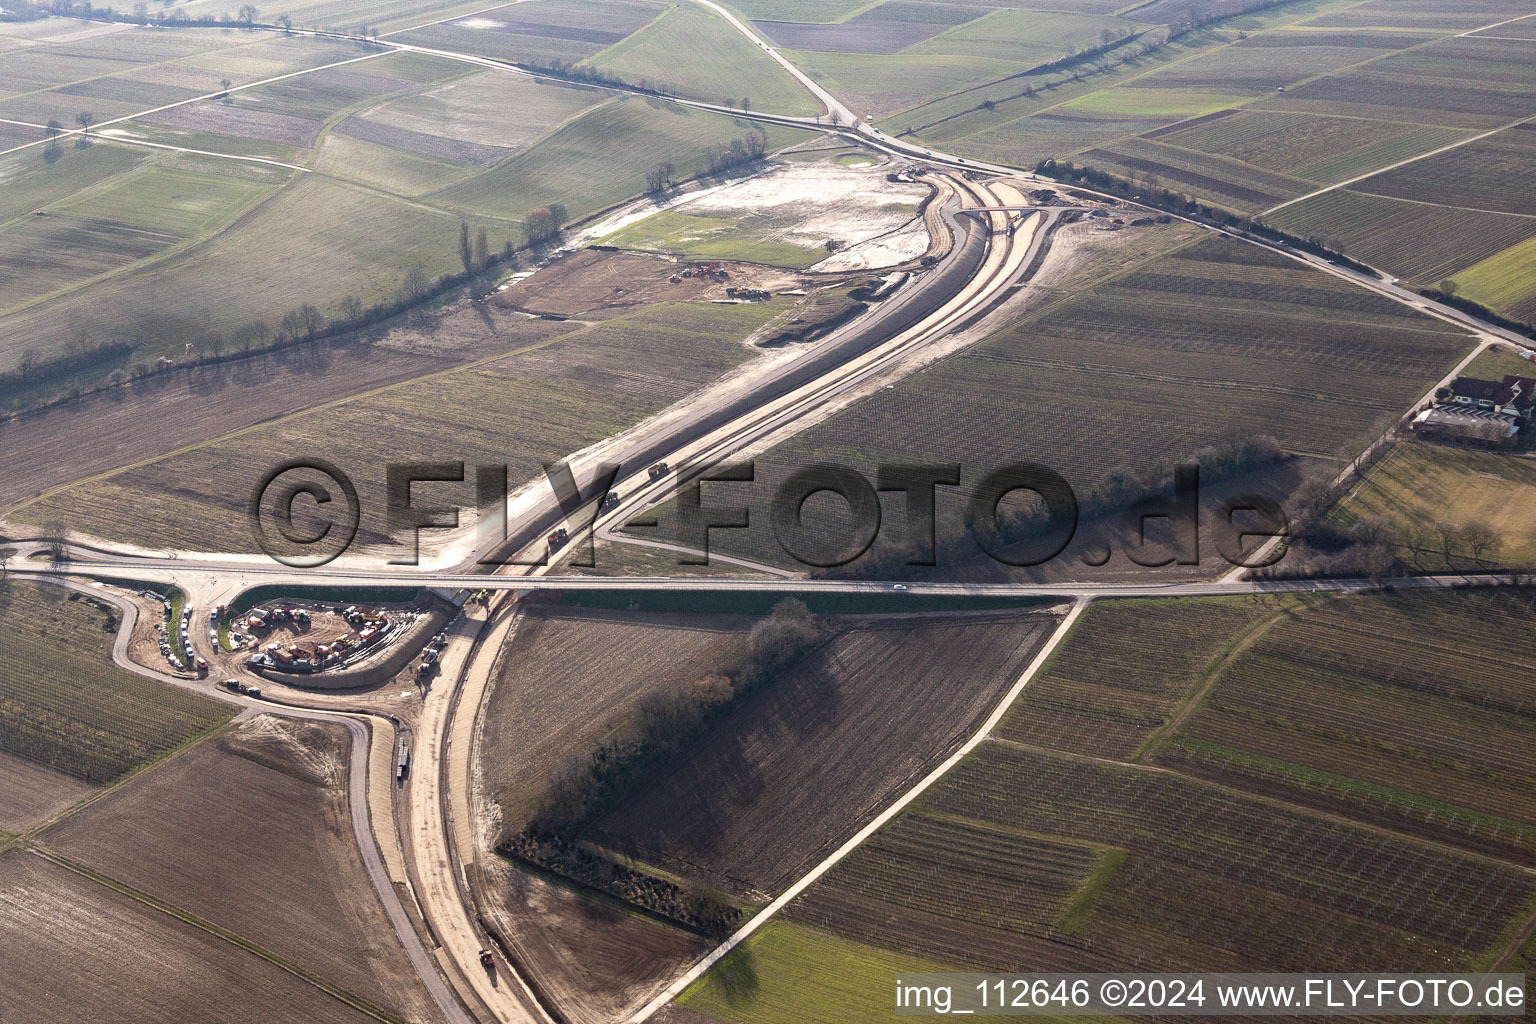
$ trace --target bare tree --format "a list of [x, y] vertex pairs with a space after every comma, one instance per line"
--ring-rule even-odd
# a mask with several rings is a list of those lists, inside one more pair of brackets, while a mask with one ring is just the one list
[[292, 22], [291, 17], [285, 13], [277, 15], [277, 22], [282, 28], [285, 34], [291, 33]]
[[300, 325], [306, 338], [312, 339], [325, 326], [325, 318], [319, 309], [311, 304], [304, 304], [298, 311]]
[[466, 275], [473, 273], [474, 265], [469, 227], [466, 220], [461, 220], [459, 232], [459, 239], [458, 243], [459, 255]]
[[670, 187], [675, 168], [671, 162], [661, 161], [652, 166], [646, 173], [646, 189], [649, 194], [660, 194]]
[[67, 560], [67, 529], [60, 520], [51, 519], [43, 524], [43, 536], [44, 548], [49, 556], [51, 562], [58, 563]]
[[402, 301], [409, 303], [417, 303], [429, 293], [431, 286], [430, 280], [423, 269], [419, 267], [411, 267], [404, 276], [399, 294]]
[[77, 114], [76, 121], [84, 132], [88, 134], [90, 128], [95, 122], [95, 115], [88, 111], [83, 111]]
[[474, 257], [477, 265], [483, 267], [487, 265], [490, 258], [487, 228], [480, 226], [477, 230], [474, 245]]
[[44, 130], [48, 139], [55, 139], [63, 131], [63, 124], [56, 119], [49, 119]]
[[1440, 541], [1443, 558], [1447, 567], [1451, 565], [1452, 552], [1462, 539], [1462, 528], [1456, 524], [1442, 521], [1435, 524], [1434, 528]]
[[344, 323], [355, 324], [361, 320], [364, 309], [361, 299], [354, 295], [347, 295], [339, 303], [340, 318]]
[[1462, 531], [1462, 539], [1471, 549], [1474, 559], [1480, 564], [1484, 564], [1484, 555], [1496, 553], [1501, 544], [1500, 536], [1487, 522], [1475, 521], [1466, 525]]
[[296, 340], [302, 332], [304, 324], [303, 318], [298, 310], [290, 310], [284, 314], [279, 323], [278, 332], [279, 340], [286, 341]]
[[229, 91], [232, 85], [231, 79], [226, 78], [221, 80], [221, 86], [223, 91], [221, 95], [223, 99], [228, 100], [229, 98]]
[[1395, 525], [1393, 519], [1385, 514], [1363, 518], [1357, 521], [1352, 530], [1353, 535], [1357, 542], [1366, 545], [1380, 545], [1391, 546], [1395, 540]]
[[237, 20], [242, 24], [248, 26], [254, 23], [259, 15], [258, 8], [251, 4], [247, 3], [239, 7], [237, 14]]

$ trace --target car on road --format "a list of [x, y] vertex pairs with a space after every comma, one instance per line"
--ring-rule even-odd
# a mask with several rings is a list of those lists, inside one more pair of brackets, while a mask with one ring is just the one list
[[909, 590], [908, 586], [900, 583], [895, 583], [892, 588], [894, 591], [898, 591], [905, 592]]

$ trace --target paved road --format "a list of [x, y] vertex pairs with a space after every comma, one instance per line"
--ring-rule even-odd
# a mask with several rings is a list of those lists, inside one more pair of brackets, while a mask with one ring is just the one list
[[[1229, 579], [1180, 582], [1161, 581], [1105, 583], [959, 583], [824, 579], [697, 577], [598, 577], [583, 575], [489, 575], [388, 570], [295, 570], [280, 566], [256, 567], [246, 564], [193, 566], [176, 560], [140, 560], [134, 564], [141, 578], [155, 582], [176, 582], [185, 577], [239, 578], [248, 586], [273, 584], [332, 587], [429, 587], [441, 590], [484, 589], [495, 591], [574, 590], [632, 590], [637, 592], [905, 594], [911, 596], [1009, 598], [1051, 597], [1101, 599], [1143, 597], [1207, 597], [1262, 593], [1367, 592], [1389, 587], [1401, 589], [1440, 589], [1462, 585], [1497, 585], [1511, 582], [1508, 574], [1435, 575], [1370, 578], [1310, 579]], [[81, 577], [121, 574], [124, 565], [117, 562], [73, 561], [46, 572], [19, 567], [10, 570], [20, 577], [60, 574]]]
[[340, 725], [347, 729], [352, 741], [349, 772], [348, 799], [351, 823], [363, 864], [410, 962], [448, 1024], [474, 1024], [449, 991], [411, 923], [383, 863], [371, 826], [368, 801], [369, 725], [362, 715], [294, 708], [235, 695], [218, 687], [213, 679], [190, 679], [139, 664], [128, 657], [128, 648], [138, 621], [139, 606], [120, 594], [77, 580], [53, 575], [40, 577], [113, 604], [121, 613], [121, 624], [113, 642], [112, 660], [119, 668], [240, 707], [240, 718], [260, 713]]
[[902, 794], [851, 837], [782, 892], [725, 941], [709, 952], [629, 1018], [629, 1024], [641, 1024], [659, 1011], [866, 840], [893, 819], [914, 800], [962, 761], [991, 733], [1027, 685], [1047, 662], [1087, 606], [1085, 601], [1076, 601], [1049, 638], [982, 724], [961, 747]]

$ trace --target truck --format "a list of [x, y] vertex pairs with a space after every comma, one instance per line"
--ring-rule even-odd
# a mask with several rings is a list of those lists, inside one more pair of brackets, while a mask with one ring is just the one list
[[489, 972], [495, 973], [495, 962], [493, 952], [488, 948], [484, 948], [479, 951], [479, 959], [481, 966]]
[[609, 491], [601, 503], [600, 507], [600, 511], [606, 511], [618, 505], [621, 499], [619, 491]]
[[649, 467], [647, 471], [650, 479], [654, 481], [665, 475], [669, 470], [669, 466], [664, 460]]

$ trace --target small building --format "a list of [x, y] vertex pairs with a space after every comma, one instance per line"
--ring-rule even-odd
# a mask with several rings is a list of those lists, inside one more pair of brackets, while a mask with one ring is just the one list
[[1417, 435], [1426, 439], [1477, 443], [1492, 446], [1503, 446], [1513, 443], [1519, 431], [1519, 423], [1516, 418], [1492, 409], [1469, 408], [1448, 402], [1423, 410], [1410, 422], [1410, 429]]
[[1536, 379], [1512, 375], [1507, 375], [1499, 382], [1479, 378], [1457, 377], [1451, 385], [1447, 405], [1491, 411], [1522, 420], [1528, 420], [1536, 403]]

